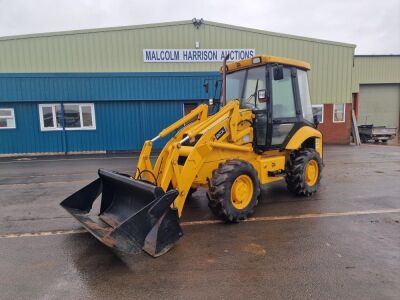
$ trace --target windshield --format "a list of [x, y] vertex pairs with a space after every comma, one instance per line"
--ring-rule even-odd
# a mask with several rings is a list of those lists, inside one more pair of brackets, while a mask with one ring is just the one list
[[235, 99], [239, 99], [241, 108], [262, 109], [266, 108], [266, 99], [258, 100], [258, 91], [266, 89], [266, 66], [260, 66], [260, 67], [238, 71], [227, 75], [226, 89], [227, 89], [226, 95], [227, 103]]

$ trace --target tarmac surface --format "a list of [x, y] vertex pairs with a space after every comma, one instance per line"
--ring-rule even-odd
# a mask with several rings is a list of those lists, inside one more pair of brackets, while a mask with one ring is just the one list
[[187, 201], [182, 221], [184, 236], [170, 252], [156, 259], [144, 254], [126, 255], [112, 251], [83, 230], [75, 220], [59, 206], [59, 202], [97, 177], [98, 167], [131, 173], [136, 164], [137, 159], [126, 155], [100, 156], [37, 157], [0, 160], [0, 299], [119, 299], [123, 298], [146, 299], [154, 298], [191, 299], [305, 299], [400, 299], [400, 146], [363, 145], [359, 147], [351, 146], [326, 146], [325, 151], [323, 177], [319, 192], [308, 198], [293, 197], [287, 190], [283, 182], [264, 187], [261, 200], [252, 219], [243, 223], [231, 225], [220, 223], [209, 211], [204, 191], [198, 191]]

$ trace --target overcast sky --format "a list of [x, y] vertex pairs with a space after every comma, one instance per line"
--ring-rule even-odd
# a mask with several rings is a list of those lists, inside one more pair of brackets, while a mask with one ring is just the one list
[[92, 28], [120, 26], [183, 20], [188, 20], [194, 17], [212, 21], [265, 30], [356, 44], [356, 54], [400, 54], [400, 0], [263, 0], [199, 0], [195, 1], [189, 0], [35, 0], [0, 0], [0, 36]]

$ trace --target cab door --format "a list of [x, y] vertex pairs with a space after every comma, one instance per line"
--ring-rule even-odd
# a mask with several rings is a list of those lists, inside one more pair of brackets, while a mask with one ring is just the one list
[[271, 68], [271, 72], [270, 76], [271, 80], [271, 103], [270, 110], [271, 108], [272, 121], [270, 126], [271, 130], [269, 131], [270, 135], [268, 137], [269, 143], [271, 148], [280, 148], [298, 121], [298, 116], [300, 112], [296, 99], [297, 92], [295, 86], [296, 69], [288, 66], [277, 65]]

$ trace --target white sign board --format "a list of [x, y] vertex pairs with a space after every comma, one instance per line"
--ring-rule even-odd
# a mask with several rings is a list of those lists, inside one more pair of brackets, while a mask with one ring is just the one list
[[223, 61], [224, 57], [229, 54], [230, 56], [229, 61], [235, 61], [252, 57], [256, 55], [255, 49], [143, 49], [143, 56], [144, 62], [164, 63], [181, 62], [219, 62]]

